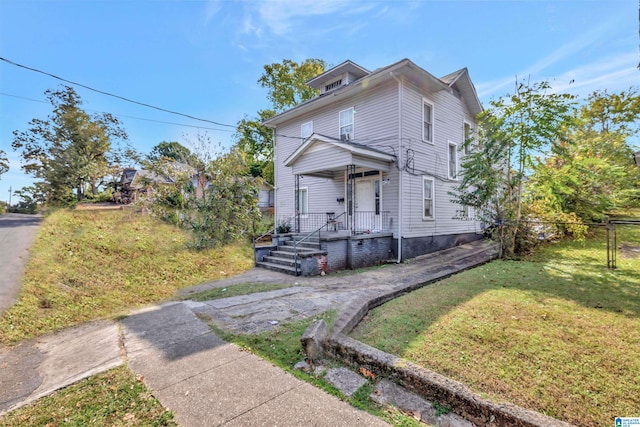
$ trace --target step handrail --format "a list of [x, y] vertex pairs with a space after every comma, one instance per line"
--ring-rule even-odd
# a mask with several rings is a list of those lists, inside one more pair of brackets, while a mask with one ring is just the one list
[[326, 223], [318, 228], [314, 230], [309, 233], [303, 238], [298, 240], [294, 239], [294, 266], [296, 275], [297, 277], [299, 273], [298, 268], [298, 251], [297, 247], [298, 243], [302, 243], [313, 235], [317, 232], [318, 234], [318, 242], [320, 242], [320, 231], [326, 227], [328, 232], [329, 224], [331, 223], [335, 223], [336, 220], [346, 214], [343, 212], [337, 216], [331, 218], [331, 220], [327, 219]]
[[253, 239], [253, 245], [255, 250], [256, 244], [256, 242], [260, 240], [266, 236], [269, 235], [273, 235], [273, 230], [270, 230]]

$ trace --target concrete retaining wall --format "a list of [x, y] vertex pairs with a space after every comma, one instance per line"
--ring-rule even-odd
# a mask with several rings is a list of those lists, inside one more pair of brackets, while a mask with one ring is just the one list
[[392, 380], [409, 390], [429, 400], [449, 407], [452, 411], [479, 426], [550, 427], [567, 427], [571, 424], [508, 403], [498, 404], [489, 401], [469, 389], [465, 385], [403, 359], [374, 348], [347, 336], [370, 310], [392, 299], [432, 282], [491, 260], [497, 256], [497, 246], [494, 250], [471, 252], [461, 259], [434, 266], [428, 277], [422, 277], [419, 283], [409, 283], [394, 290], [350, 305], [343, 310], [331, 329], [327, 331], [323, 321], [311, 325], [304, 334], [301, 342], [310, 359], [316, 360], [324, 356], [332, 357], [357, 368], [362, 367]]
[[[413, 238], [402, 238], [402, 261], [422, 255], [438, 251], [474, 241], [479, 240], [484, 238], [482, 234], [470, 233], [464, 234], [443, 235], [433, 236], [429, 236]], [[392, 246], [393, 256], [397, 258], [397, 239], [393, 239]]]

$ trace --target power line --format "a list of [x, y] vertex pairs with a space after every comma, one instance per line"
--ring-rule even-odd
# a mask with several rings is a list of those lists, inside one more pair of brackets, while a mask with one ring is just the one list
[[[170, 122], [161, 120], [145, 118], [133, 116], [126, 115], [117, 113], [107, 113], [119, 117], [123, 117], [138, 120], [167, 124], [184, 127], [226, 132], [235, 132], [235, 130], [229, 129], [222, 129], [202, 126], [182, 124], [183, 123]], [[41, 100], [0, 92], [0, 95], [41, 103], [48, 104], [48, 101]], [[107, 114], [106, 112], [97, 110], [89, 109], [83, 109], [86, 111], [94, 112], [98, 113]]]
[[149, 104], [133, 100], [119, 95], [96, 89], [86, 85], [72, 81], [41, 70], [17, 63], [0, 56], [0, 60], [12, 65], [31, 71], [39, 73], [62, 81], [71, 84], [105, 95], [109, 96], [142, 106], [177, 115], [204, 122], [226, 127], [236, 128], [236, 125], [231, 125], [222, 123], [200, 118], [186, 114], [151, 105]]
[[[83, 109], [86, 111], [105, 114], [111, 114], [117, 117], [123, 117], [138, 120], [167, 124], [184, 127], [226, 132], [235, 132], [235, 130], [229, 129], [223, 129], [201, 126], [193, 125], [189, 125], [180, 123], [170, 122], [161, 120], [138, 117], [121, 114], [117, 113], [107, 113], [103, 111], [96, 110], [90, 109]], [[41, 103], [48, 104], [47, 101], [21, 96], [10, 94], [4, 92], [0, 92], [0, 95]]]

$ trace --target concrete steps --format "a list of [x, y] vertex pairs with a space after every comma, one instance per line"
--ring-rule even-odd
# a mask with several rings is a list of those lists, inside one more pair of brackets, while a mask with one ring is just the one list
[[270, 251], [269, 255], [263, 256], [261, 260], [256, 263], [256, 266], [293, 275], [300, 275], [300, 261], [294, 261], [295, 257], [296, 249], [299, 257], [306, 257], [318, 254], [323, 254], [317, 237], [309, 237], [303, 242], [298, 241], [306, 237], [305, 235], [292, 235], [287, 238], [282, 240], [275, 250]]

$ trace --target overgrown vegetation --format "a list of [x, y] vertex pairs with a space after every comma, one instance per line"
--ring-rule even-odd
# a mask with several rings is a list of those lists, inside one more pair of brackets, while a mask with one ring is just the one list
[[[632, 250], [618, 255], [618, 270], [607, 270], [604, 230], [597, 228], [584, 243], [566, 240], [547, 244], [525, 261], [497, 261], [454, 276], [392, 301], [372, 311], [353, 333], [354, 337], [385, 351], [396, 354], [461, 382], [493, 400], [511, 402], [578, 425], [589, 426], [607, 425], [616, 416], [635, 413], [640, 404], [640, 287], [640, 256]], [[640, 227], [618, 227], [618, 245], [640, 249]]]
[[489, 107], [478, 116], [479, 132], [468, 136], [464, 147], [472, 152], [464, 157], [462, 181], [453, 194], [456, 202], [473, 207], [478, 218], [495, 226], [490, 229], [500, 242], [505, 256], [511, 256], [528, 251], [537, 243], [536, 234], [542, 231], [559, 236], [570, 235], [581, 240], [586, 230], [583, 221], [601, 221], [606, 211], [615, 208], [637, 206], [640, 201], [640, 170], [633, 162], [633, 137], [640, 132], [640, 98], [637, 87], [617, 94], [609, 94], [606, 90], [594, 92], [578, 110], [573, 96], [553, 93], [547, 82], [529, 83], [516, 82], [515, 92], [490, 102]]
[[252, 335], [238, 334], [231, 334], [219, 329], [212, 325], [212, 327], [220, 337], [256, 354], [300, 379], [306, 381], [343, 400], [358, 408], [366, 411], [381, 418], [395, 426], [416, 427], [425, 425], [393, 408], [384, 408], [374, 403], [369, 397], [374, 387], [369, 383], [362, 387], [351, 397], [346, 396], [324, 379], [323, 375], [317, 376], [313, 374], [294, 369], [293, 366], [298, 362], [304, 360], [305, 356], [300, 343], [300, 338], [312, 321], [322, 318], [328, 325], [332, 325], [336, 315], [336, 311], [329, 311], [313, 318], [280, 324], [275, 330]]
[[253, 266], [251, 250], [247, 243], [232, 244], [216, 250], [194, 251], [185, 248], [189, 235], [183, 230], [131, 210], [103, 211], [76, 211], [60, 210], [45, 218], [34, 245], [23, 278], [23, 287], [17, 302], [0, 317], [0, 343], [11, 343], [91, 320], [112, 317], [134, 307], [157, 302], [171, 298], [177, 289], [241, 272]]
[[84, 427], [88, 425], [115, 426], [177, 426], [173, 413], [163, 408], [146, 387], [127, 368], [123, 366], [89, 378], [42, 398], [30, 405], [20, 408], [0, 417], [0, 426], [56, 426], [60, 425]]
[[[260, 223], [261, 215], [257, 207], [258, 189], [261, 179], [250, 176], [245, 154], [237, 149], [212, 153], [211, 142], [205, 135], [199, 135], [193, 152], [177, 143], [167, 146], [165, 142], [160, 144], [153, 150], [157, 153], [149, 158], [153, 160], [145, 163], [145, 168], [153, 173], [146, 178], [147, 194], [141, 203], [159, 218], [187, 229], [191, 232], [190, 245], [197, 249], [203, 249], [217, 247], [254, 235], [254, 228]], [[166, 154], [179, 156], [184, 161], [178, 161]]]

